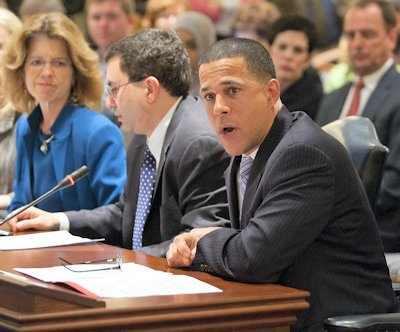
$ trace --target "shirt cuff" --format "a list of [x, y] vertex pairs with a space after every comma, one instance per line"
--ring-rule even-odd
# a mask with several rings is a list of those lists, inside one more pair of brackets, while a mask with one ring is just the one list
[[64, 230], [69, 231], [70, 227], [70, 223], [68, 218], [66, 214], [64, 213], [58, 212], [60, 213], [54, 213], [55, 217], [57, 217], [59, 220], [59, 230]]

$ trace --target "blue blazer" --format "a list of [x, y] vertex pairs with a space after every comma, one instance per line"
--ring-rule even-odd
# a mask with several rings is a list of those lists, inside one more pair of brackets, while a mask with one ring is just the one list
[[[55, 137], [49, 146], [57, 182], [61, 181], [65, 176], [83, 165], [87, 165], [90, 170], [89, 175], [82, 179], [74, 186], [60, 191], [61, 198], [64, 211], [70, 210], [89, 209], [115, 202], [122, 192], [126, 180], [125, 153], [121, 131], [105, 117], [84, 107], [68, 104], [63, 109], [51, 129]], [[32, 193], [32, 188], [33, 178], [33, 150], [40, 148], [34, 144], [39, 131], [39, 125], [42, 119], [41, 107], [36, 107], [28, 117], [24, 117], [18, 122], [17, 131], [17, 155], [15, 172], [14, 189], [15, 195], [9, 207], [10, 212], [36, 199]], [[44, 168], [40, 181], [46, 181], [48, 171]], [[51, 184], [47, 190], [51, 189]]]

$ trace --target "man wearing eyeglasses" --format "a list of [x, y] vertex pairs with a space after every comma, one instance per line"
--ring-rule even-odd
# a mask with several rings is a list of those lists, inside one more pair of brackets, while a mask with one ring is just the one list
[[72, 234], [94, 238], [105, 237], [106, 242], [158, 256], [164, 256], [174, 236], [198, 227], [224, 226], [228, 217], [227, 201], [223, 174], [229, 163], [229, 156], [225, 153], [209, 123], [201, 100], [188, 94], [191, 80], [191, 71], [188, 56], [175, 32], [148, 28], [113, 44], [106, 54], [108, 91], [107, 103], [122, 124], [122, 128], [135, 133], [127, 153], [128, 178], [124, 193], [118, 202], [92, 210], [70, 211], [63, 214], [52, 214], [33, 208], [27, 210], [9, 222], [13, 232], [29, 229], [48, 230], [68, 229]]

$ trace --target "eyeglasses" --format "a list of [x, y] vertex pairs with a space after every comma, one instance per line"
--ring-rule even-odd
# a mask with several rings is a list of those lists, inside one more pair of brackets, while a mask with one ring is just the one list
[[70, 66], [72, 62], [68, 59], [64, 58], [60, 58], [52, 59], [49, 61], [47, 61], [42, 58], [38, 58], [34, 57], [36, 58], [31, 58], [26, 61], [26, 63], [29, 68], [36, 69], [41, 69], [49, 62], [54, 69], [64, 69]]
[[[62, 263], [60, 264], [67, 269], [73, 272], [88, 272], [108, 270], [115, 270], [117, 269], [122, 271], [122, 266], [123, 262], [121, 257], [118, 255], [113, 258], [94, 260], [90, 261], [78, 262], [70, 262], [61, 257], [58, 258]], [[89, 265], [92, 264], [93, 268], [89, 269], [86, 268], [85, 265]], [[108, 264], [110, 266], [105, 266], [106, 264], [99, 264], [100, 263], [114, 263], [112, 264]], [[96, 264], [100, 265], [96, 268]]]
[[121, 87], [130, 83], [132, 82], [130, 81], [114, 86], [107, 86], [107, 94], [113, 98], [116, 98], [117, 95], [119, 90]]

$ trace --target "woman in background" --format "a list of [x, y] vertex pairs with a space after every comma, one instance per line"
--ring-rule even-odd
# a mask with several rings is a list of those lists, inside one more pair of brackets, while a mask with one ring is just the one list
[[52, 212], [71, 210], [90, 209], [116, 201], [122, 192], [126, 177], [125, 164], [125, 155], [121, 131], [104, 116], [90, 110], [99, 108], [103, 91], [102, 75], [96, 53], [89, 48], [82, 34], [75, 24], [63, 14], [55, 12], [32, 17], [11, 38], [4, 51], [2, 72], [4, 96], [20, 111], [30, 115], [19, 120], [17, 127], [17, 155], [14, 188], [15, 193], [9, 208], [9, 212], [32, 201], [51, 189], [68, 174], [84, 165], [89, 166], [90, 174], [75, 185], [54, 194], [38, 204], [39, 208]]
[[173, 29], [178, 15], [188, 10], [188, 5], [187, 0], [148, 0], [147, 2], [145, 14], [142, 20], [142, 28], [158, 28], [162, 29], [169, 30]]
[[283, 16], [272, 24], [269, 30], [269, 50], [275, 65], [276, 75], [281, 87], [281, 99], [286, 106], [291, 111], [304, 111], [314, 120], [321, 99], [323, 95], [322, 83], [318, 72], [310, 65], [312, 52], [317, 42], [317, 36], [315, 28], [312, 22], [305, 18], [300, 16]]
[[[14, 169], [16, 154], [15, 138], [16, 130], [16, 123], [21, 114], [15, 111], [11, 104], [6, 102], [0, 89], [0, 173], [0, 217], [4, 217], [5, 213], [11, 201], [13, 188], [14, 173]], [[2, 62], [3, 52], [3, 48], [10, 36], [12, 34], [21, 27], [21, 22], [19, 18], [10, 11], [4, 8], [0, 8], [0, 66]]]
[[200, 86], [198, 74], [198, 61], [205, 50], [215, 42], [217, 38], [216, 31], [214, 24], [208, 16], [198, 12], [189, 11], [179, 14], [174, 28], [184, 45], [188, 53], [190, 60], [192, 71], [192, 83], [189, 93], [195, 95], [199, 95], [199, 90]]

